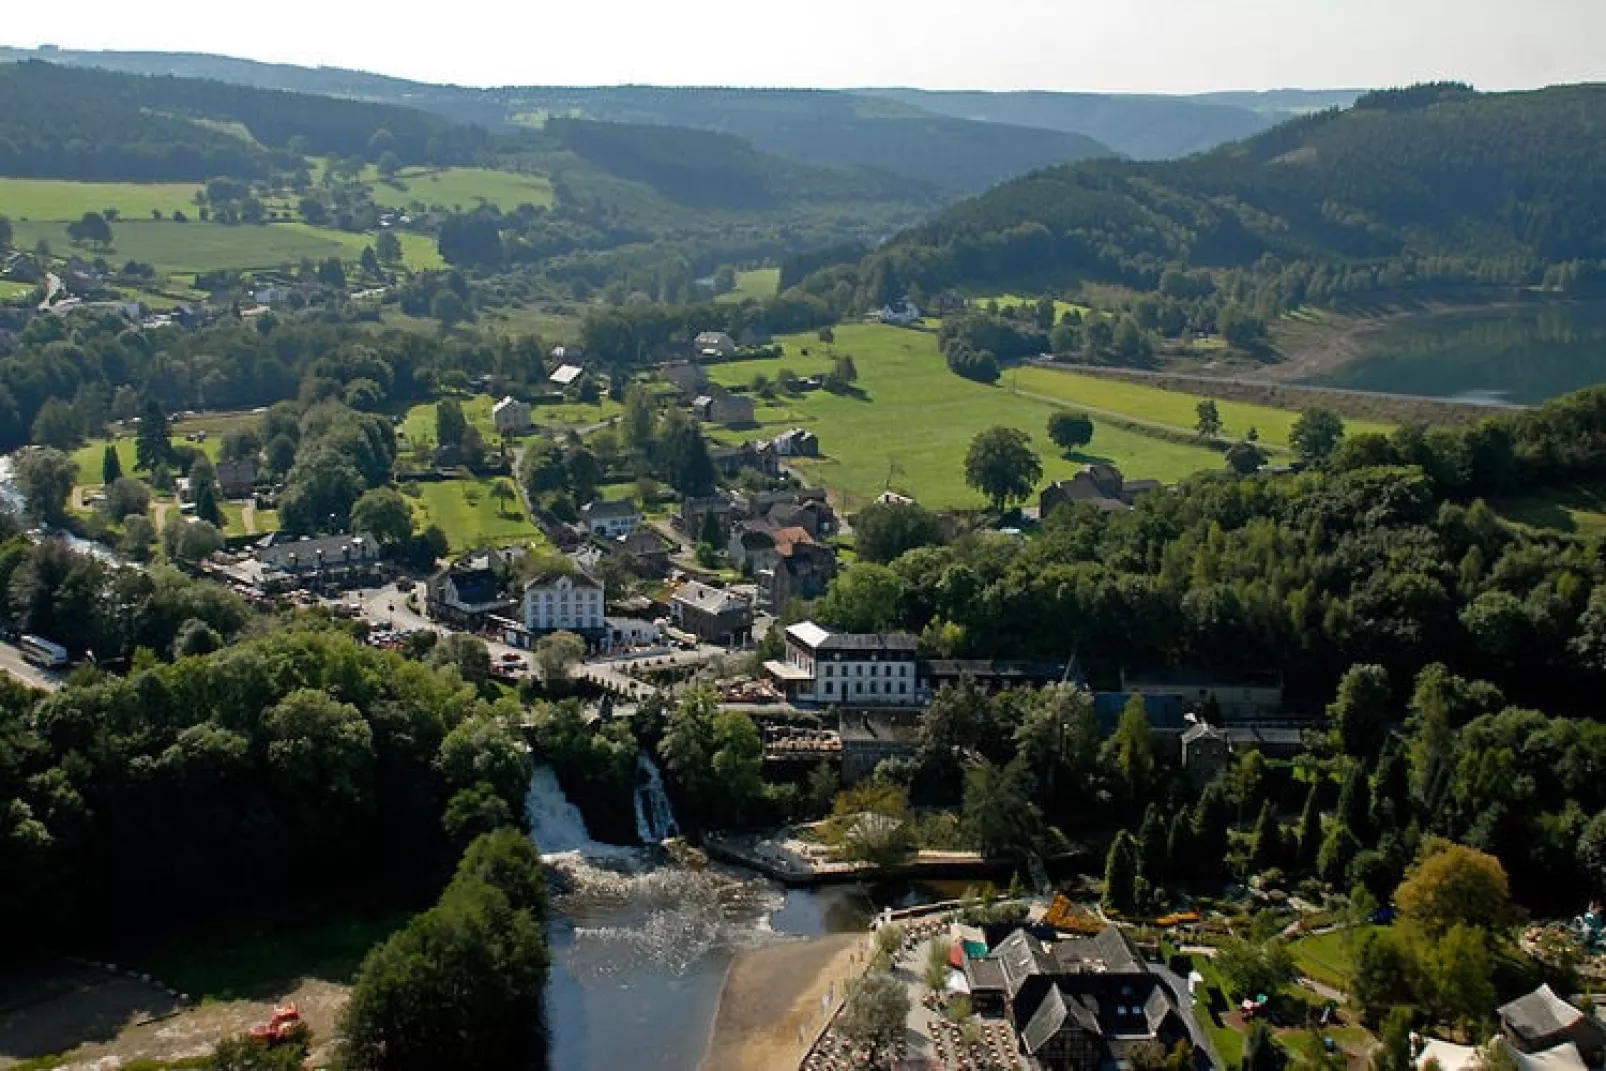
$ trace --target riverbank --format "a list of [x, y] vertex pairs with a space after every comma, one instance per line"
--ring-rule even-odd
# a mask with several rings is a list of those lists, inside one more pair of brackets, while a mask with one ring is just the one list
[[1019, 866], [1018, 860], [1004, 857], [986, 857], [977, 852], [922, 850], [905, 863], [878, 866], [864, 861], [835, 859], [825, 848], [803, 842], [794, 837], [713, 831], [705, 836], [701, 849], [711, 858], [760, 873], [791, 888], [848, 883], [958, 879], [1008, 879]]
[[701, 1071], [769, 1071], [796, 1066], [825, 1022], [853, 976], [862, 969], [867, 946], [865, 933], [835, 935], [803, 941], [791, 941], [740, 951], [728, 971]]

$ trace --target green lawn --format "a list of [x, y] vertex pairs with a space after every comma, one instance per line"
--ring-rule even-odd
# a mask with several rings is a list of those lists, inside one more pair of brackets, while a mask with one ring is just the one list
[[778, 292], [780, 273], [779, 268], [763, 268], [737, 273], [735, 289], [718, 296], [717, 301], [724, 303], [738, 303], [749, 298], [763, 299], [772, 297]]
[[[170, 441], [175, 445], [187, 445], [197, 447], [215, 462], [223, 433], [235, 427], [256, 426], [262, 415], [251, 412], [227, 413], [209, 413], [170, 422]], [[135, 440], [136, 426], [131, 422], [126, 431], [113, 440], [98, 438], [88, 441], [70, 455], [79, 466], [79, 484], [100, 485], [105, 445], [114, 440], [123, 474], [133, 475], [136, 458]], [[185, 434], [203, 430], [207, 432], [207, 439], [202, 443], [185, 442]]]
[[1343, 929], [1300, 939], [1291, 943], [1289, 947], [1297, 967], [1305, 975], [1317, 981], [1339, 989], [1347, 989], [1351, 966], [1351, 951], [1363, 933], [1354, 929]]
[[84, 182], [44, 179], [0, 178], [0, 212], [11, 217], [14, 222], [76, 220], [89, 211], [103, 212], [106, 208], [116, 208], [124, 220], [149, 220], [154, 209], [167, 216], [177, 209], [193, 216], [197, 210], [192, 197], [200, 185], [189, 183], [148, 184], [112, 182]]
[[1606, 535], [1606, 497], [1599, 492], [1585, 487], [1578, 487], [1568, 491], [1541, 491], [1526, 495], [1503, 498], [1491, 503], [1500, 515], [1509, 520], [1539, 528], [1581, 535]]
[[[532, 406], [532, 422], [542, 428], [585, 426], [605, 421], [622, 412], [622, 406], [604, 396], [599, 404], [567, 403]], [[400, 428], [408, 446], [421, 442], [435, 445], [436, 402], [427, 402], [410, 407]], [[493, 446], [500, 441], [494, 429], [491, 412], [495, 399], [483, 394], [458, 398], [467, 421], [479, 430], [487, 443]]]
[[[141, 219], [113, 223], [114, 242], [110, 250], [74, 247], [67, 235], [65, 222], [18, 222], [15, 226], [17, 244], [27, 249], [41, 240], [48, 241], [55, 255], [76, 252], [118, 263], [131, 259], [149, 263], [163, 274], [225, 270], [271, 270], [306, 259], [320, 260], [335, 257], [354, 262], [374, 240], [373, 235], [349, 233], [297, 223], [244, 225]], [[442, 265], [433, 240], [424, 235], [400, 234], [404, 258], [411, 268], [426, 269]]]
[[792, 426], [806, 426], [821, 436], [822, 460], [800, 463], [810, 480], [844, 493], [849, 508], [858, 507], [890, 485], [934, 508], [980, 507], [983, 498], [964, 484], [963, 459], [972, 437], [994, 424], [1016, 427], [1029, 433], [1042, 459], [1046, 481], [1071, 476], [1081, 464], [1096, 461], [1115, 463], [1129, 477], [1174, 481], [1199, 470], [1222, 468], [1221, 455], [1207, 448], [1173, 443], [1113, 427], [1100, 428], [1089, 450], [1065, 458], [1046, 438], [1046, 420], [1056, 405], [1010, 392], [1007, 387], [978, 384], [949, 373], [939, 352], [935, 334], [876, 325], [843, 325], [835, 328], [835, 347], [823, 345], [811, 334], [783, 338], [786, 357], [715, 365], [710, 368], [711, 379], [727, 385], [748, 384], [757, 372], [772, 378], [784, 367], [801, 376], [828, 370], [832, 353], [854, 357], [863, 398], [815, 392], [759, 406], [760, 432], [716, 429], [715, 437], [727, 442], [778, 432]]
[[18, 282], [10, 280], [0, 280], [0, 301], [8, 301], [30, 297], [36, 289], [36, 284]]
[[[1143, 420], [1166, 424], [1191, 432], [1197, 422], [1197, 407], [1204, 395], [1165, 390], [1143, 384], [1030, 365], [1007, 373], [1003, 382], [1024, 392], [1049, 396], [1061, 401], [1068, 407], [1082, 406], [1110, 411]], [[1251, 426], [1258, 430], [1261, 442], [1286, 448], [1292, 426], [1300, 415], [1295, 411], [1218, 399], [1216, 404], [1223, 423], [1222, 437], [1233, 439], [1242, 437]], [[1387, 432], [1393, 429], [1389, 425], [1362, 421], [1348, 421], [1345, 428], [1351, 432]], [[1094, 446], [1098, 446], [1103, 431], [1094, 412], [1095, 429]]]
[[451, 208], [471, 209], [482, 199], [509, 213], [522, 203], [551, 207], [554, 197], [551, 181], [543, 176], [479, 168], [451, 168], [440, 170], [410, 168], [402, 170], [395, 184], [376, 180], [369, 183], [374, 201], [382, 206], [404, 208], [416, 201]]
[[445, 531], [452, 551], [459, 552], [492, 543], [499, 544], [540, 540], [540, 533], [530, 522], [516, 497], [504, 507], [493, 498], [490, 492], [492, 479], [464, 479], [416, 484], [418, 497], [408, 496], [419, 514], [419, 528], [435, 523]]

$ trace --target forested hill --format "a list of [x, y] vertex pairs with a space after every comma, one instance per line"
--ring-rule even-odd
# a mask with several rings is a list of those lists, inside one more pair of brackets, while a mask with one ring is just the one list
[[[0, 175], [83, 179], [204, 180], [219, 176], [257, 178], [288, 164], [292, 138], [299, 152], [366, 156], [377, 132], [388, 131], [387, 145], [403, 163], [449, 163], [467, 160], [485, 146], [485, 131], [458, 125], [416, 109], [236, 86], [207, 80], [127, 75], [34, 62], [0, 66]], [[238, 130], [216, 128], [216, 123], [237, 126]]]
[[[1294, 120], [1253, 138], [1187, 159], [1160, 163], [1096, 161], [1037, 172], [955, 206], [870, 255], [852, 270], [861, 304], [876, 303], [915, 285], [928, 292], [954, 286], [1067, 286], [1078, 280], [1110, 281], [1149, 291], [1159, 287], [1168, 269], [1217, 269], [1217, 285], [1227, 276], [1238, 297], [1267, 311], [1362, 292], [1427, 286], [1552, 285], [1567, 289], [1599, 284], [1606, 255], [1606, 86], [1581, 85], [1518, 93], [1478, 94], [1464, 86], [1436, 85], [1369, 94], [1348, 111], [1330, 111]], [[829, 285], [841, 289], [840, 270]]]
[[336, 96], [405, 106], [456, 122], [504, 133], [538, 126], [551, 116], [634, 124], [683, 127], [731, 134], [799, 163], [843, 167], [869, 167], [943, 186], [957, 194], [978, 192], [996, 183], [1044, 166], [1113, 154], [1107, 146], [1069, 128], [1045, 129], [1014, 123], [976, 121], [902, 103], [844, 92], [786, 89], [667, 88], [644, 86], [575, 88], [553, 87], [470, 88], [419, 83], [356, 71], [297, 67], [197, 54], [42, 51], [0, 48], [0, 62], [40, 58], [66, 66], [221, 80], [242, 86]]

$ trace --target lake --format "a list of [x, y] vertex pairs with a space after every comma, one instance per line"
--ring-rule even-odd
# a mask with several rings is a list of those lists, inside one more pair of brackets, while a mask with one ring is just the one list
[[1363, 357], [1335, 371], [1306, 381], [1317, 385], [1477, 402], [1537, 403], [1606, 380], [1606, 303], [1572, 303], [1447, 312], [1403, 319], [1361, 337]]

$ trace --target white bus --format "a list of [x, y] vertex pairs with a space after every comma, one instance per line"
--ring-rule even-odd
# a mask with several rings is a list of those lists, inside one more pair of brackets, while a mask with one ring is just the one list
[[22, 635], [19, 646], [27, 662], [46, 669], [61, 669], [68, 667], [69, 659], [67, 650], [58, 644], [35, 635]]

